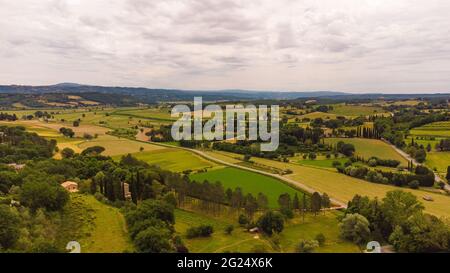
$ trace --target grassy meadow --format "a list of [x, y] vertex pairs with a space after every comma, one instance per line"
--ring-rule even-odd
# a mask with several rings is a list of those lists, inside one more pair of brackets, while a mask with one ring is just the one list
[[[357, 253], [361, 251], [357, 246], [351, 243], [342, 241], [339, 237], [339, 231], [337, 217], [338, 212], [329, 212], [315, 216], [307, 214], [304, 221], [297, 214], [294, 219], [286, 221], [284, 230], [280, 235], [280, 241], [279, 246], [275, 246], [267, 237], [250, 233], [237, 225], [237, 215], [234, 217], [216, 217], [208, 216], [198, 212], [192, 212], [180, 209], [175, 210], [175, 229], [182, 237], [189, 250], [194, 253], [203, 252], [221, 253], [226, 252], [238, 252], [245, 253], [252, 252], [254, 248], [263, 248], [269, 252], [285, 252], [290, 253], [295, 252], [295, 245], [302, 239], [314, 239], [317, 234], [322, 233], [326, 239], [324, 246], [315, 249], [315, 252], [322, 253], [332, 252], [337, 253]], [[214, 232], [211, 237], [203, 238], [187, 239], [185, 236], [186, 230], [190, 227], [199, 225], [202, 224], [208, 224], [213, 226]], [[234, 230], [231, 235], [226, 235], [224, 231], [226, 226], [230, 225], [234, 225]]]
[[380, 107], [375, 106], [357, 105], [356, 105], [334, 104], [336, 105], [332, 105], [333, 108], [334, 109], [328, 112], [339, 116], [351, 116], [349, 117], [365, 116], [381, 114], [387, 113]]
[[415, 128], [410, 131], [411, 136], [412, 135], [419, 136], [429, 136], [442, 137], [449, 138], [450, 136], [450, 121], [445, 121], [443, 122], [436, 122], [422, 126], [422, 127]]
[[[339, 173], [335, 170], [329, 170], [321, 168], [304, 166], [293, 163], [288, 163], [253, 157], [252, 160], [258, 163], [281, 169], [291, 169], [293, 173], [285, 176], [314, 189], [320, 192], [325, 192], [332, 197], [343, 202], [348, 202], [357, 194], [374, 198], [383, 198], [388, 191], [397, 190], [401, 190], [413, 193], [425, 207], [426, 211], [431, 214], [442, 217], [450, 217], [450, 211], [446, 208], [450, 207], [450, 198], [447, 196], [422, 190], [415, 190], [407, 188], [401, 188], [389, 185], [378, 184], [347, 176]], [[225, 162], [227, 157], [232, 161], [236, 161], [238, 157], [231, 153], [218, 153]], [[435, 200], [432, 202], [426, 202], [423, 198], [428, 196], [432, 197]], [[210, 150], [207, 154], [213, 156], [217, 153]]]
[[81, 253], [120, 253], [133, 250], [133, 246], [128, 238], [124, 216], [120, 213], [119, 209], [106, 205], [98, 201], [91, 195], [71, 194], [71, 199], [64, 209], [62, 225], [59, 231], [61, 235], [60, 243], [64, 246], [70, 241], [76, 240], [81, 244]]
[[381, 159], [394, 159], [400, 161], [402, 165], [407, 165], [407, 160], [402, 156], [398, 153], [389, 145], [380, 140], [373, 139], [355, 138], [326, 138], [325, 143], [336, 145], [340, 141], [347, 143], [353, 144], [356, 150], [355, 154], [363, 157], [367, 159], [373, 156], [377, 157]]
[[149, 152], [144, 152], [134, 153], [133, 156], [150, 164], [160, 166], [161, 168], [176, 172], [179, 172], [187, 170], [196, 170], [214, 167], [218, 165], [214, 163], [203, 158], [188, 151], [171, 148], [164, 148]]
[[235, 168], [226, 167], [224, 168], [208, 171], [208, 172], [193, 174], [189, 177], [193, 180], [201, 182], [207, 180], [212, 183], [220, 181], [224, 187], [233, 189], [240, 187], [244, 194], [251, 193], [255, 198], [260, 191], [268, 197], [269, 207], [275, 208], [278, 207], [278, 197], [284, 193], [289, 193], [292, 197], [296, 192], [301, 199], [303, 193], [281, 182], [274, 178], [251, 172]]

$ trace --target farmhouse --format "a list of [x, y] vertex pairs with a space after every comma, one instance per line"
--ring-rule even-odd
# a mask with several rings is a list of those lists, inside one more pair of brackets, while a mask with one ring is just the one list
[[75, 182], [71, 181], [68, 181], [64, 182], [60, 185], [68, 191], [71, 192], [78, 192], [78, 184]]

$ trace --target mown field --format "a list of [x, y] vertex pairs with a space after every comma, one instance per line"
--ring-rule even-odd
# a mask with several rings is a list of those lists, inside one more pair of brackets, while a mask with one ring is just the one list
[[224, 187], [233, 189], [240, 187], [243, 191], [244, 195], [251, 192], [255, 198], [260, 191], [268, 197], [270, 207], [274, 208], [278, 207], [278, 197], [284, 193], [288, 193], [293, 197], [296, 192], [301, 199], [303, 194], [303, 193], [287, 185], [286, 185], [274, 178], [251, 172], [235, 168], [227, 167], [202, 173], [197, 173], [190, 176], [191, 179], [197, 181], [202, 182], [206, 180], [213, 183], [217, 181], [220, 181]]
[[425, 163], [432, 168], [436, 168], [436, 169], [440, 174], [445, 175], [447, 171], [447, 167], [450, 166], [450, 152], [431, 152], [427, 154], [426, 162]]
[[323, 156], [318, 158], [314, 160], [308, 160], [310, 159], [303, 160], [303, 159], [298, 161], [299, 164], [309, 166], [325, 168], [335, 168], [332, 163], [336, 161], [342, 164], [349, 160], [346, 158], [338, 158], [324, 159]]
[[[251, 252], [256, 247], [260, 249], [263, 248], [269, 252], [294, 252], [296, 244], [302, 239], [314, 239], [317, 234], [321, 233], [325, 235], [326, 239], [324, 246], [316, 249], [315, 252], [328, 253], [326, 252], [343, 253], [353, 253], [360, 252], [359, 248], [355, 245], [351, 243], [342, 241], [339, 237], [339, 231], [337, 217], [337, 212], [328, 212], [317, 216], [307, 215], [304, 222], [298, 215], [293, 219], [287, 222], [283, 231], [280, 235], [280, 242], [278, 248], [266, 237], [249, 233], [237, 225], [237, 217], [221, 217], [219, 218], [205, 215], [200, 213], [177, 209], [175, 212], [175, 229], [182, 237], [189, 250], [194, 253], [203, 252], [223, 253], [224, 252], [237, 252], [246, 253]], [[202, 224], [208, 224], [213, 226], [214, 232], [211, 237], [203, 238], [187, 239], [185, 236], [186, 230], [190, 227], [199, 225]], [[226, 235], [224, 231], [226, 226], [231, 224], [235, 226], [232, 235]]]
[[333, 107], [333, 108], [329, 113], [341, 116], [353, 116], [355, 117], [360, 116], [364, 116], [381, 114], [386, 113], [381, 107], [372, 106], [358, 105], [349, 105], [341, 104], [335, 105], [337, 104], [331, 106]]
[[64, 209], [62, 222], [62, 226], [59, 232], [67, 242], [61, 241], [60, 243], [64, 246], [70, 241], [77, 241], [81, 244], [81, 253], [120, 253], [134, 250], [133, 246], [128, 237], [125, 220], [123, 216], [118, 209], [104, 204], [95, 199], [92, 195], [71, 194], [71, 199]]
[[131, 153], [141, 153], [140, 149], [143, 148], [142, 153], [147, 152], [163, 150], [166, 148], [160, 146], [149, 144], [151, 143], [143, 143], [123, 138], [119, 138], [114, 136], [104, 135], [92, 140], [85, 141], [77, 145], [81, 151], [89, 147], [96, 146], [101, 146], [105, 148], [105, 152], [102, 154], [109, 156], [114, 156], [126, 154]]
[[331, 113], [317, 112], [313, 112], [311, 113], [305, 114], [298, 117], [301, 120], [305, 118], [308, 118], [312, 120], [317, 118], [321, 118], [325, 120], [330, 119], [336, 119], [338, 115]]
[[450, 137], [450, 121], [447, 121], [443, 122], [436, 122], [422, 126], [422, 127], [415, 128], [410, 131], [411, 136], [412, 135], [419, 136], [427, 136], [446, 137]]
[[176, 120], [178, 118], [175, 118], [171, 117], [171, 114], [170, 109], [166, 108], [140, 108], [136, 109], [125, 110], [115, 111], [114, 114], [116, 115], [120, 115], [130, 117], [144, 119], [148, 119], [163, 122], [170, 123]]
[[172, 148], [162, 148], [164, 149], [157, 150], [150, 152], [144, 152], [134, 153], [133, 156], [150, 164], [160, 166], [161, 168], [176, 172], [188, 170], [196, 170], [214, 167], [218, 165], [210, 161], [204, 159], [190, 152], [178, 149]]
[[402, 165], [407, 165], [407, 160], [394, 150], [391, 146], [387, 144], [382, 141], [374, 139], [354, 138], [326, 138], [325, 143], [336, 145], [340, 141], [347, 143], [354, 144], [356, 151], [356, 155], [361, 156], [367, 159], [373, 156], [377, 157], [381, 159], [394, 159], [400, 161]]

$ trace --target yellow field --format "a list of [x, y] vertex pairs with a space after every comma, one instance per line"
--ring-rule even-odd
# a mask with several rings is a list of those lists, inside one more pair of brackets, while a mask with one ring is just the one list
[[[286, 163], [259, 158], [252, 157], [252, 160], [258, 163], [281, 169], [289, 169], [293, 171], [293, 174], [286, 176], [295, 180], [320, 192], [325, 192], [335, 199], [345, 202], [349, 201], [357, 194], [371, 197], [383, 198], [388, 191], [396, 190], [400, 189], [412, 193], [418, 197], [425, 207], [428, 213], [444, 217], [450, 217], [450, 197], [436, 193], [432, 193], [420, 190], [414, 190], [406, 188], [399, 188], [394, 186], [371, 183], [366, 181], [354, 178], [341, 174], [336, 171], [327, 170], [318, 168], [303, 166], [291, 163]], [[430, 196], [435, 200], [432, 202], [427, 202], [422, 199], [426, 196]], [[207, 154], [215, 156], [216, 152], [211, 151]], [[223, 159], [227, 158], [224, 153], [220, 153]], [[233, 156], [230, 160], [236, 160]], [[229, 153], [227, 155], [233, 155]]]
[[450, 152], [429, 152], [431, 153], [427, 153], [427, 155], [426, 164], [432, 168], [436, 168], [439, 173], [443, 175], [445, 175], [447, 171], [447, 167], [450, 166]]
[[361, 156], [367, 159], [373, 156], [377, 157], [381, 159], [394, 159], [400, 161], [402, 165], [407, 165], [407, 160], [402, 156], [398, 153], [389, 145], [380, 140], [373, 139], [355, 138], [326, 138], [325, 143], [336, 145], [340, 141], [347, 143], [354, 144], [356, 151], [356, 155]]
[[172, 171], [177, 172], [188, 170], [197, 170], [207, 168], [212, 168], [218, 166], [218, 165], [199, 156], [198, 156], [191, 152], [174, 148], [164, 148], [158, 151], [135, 153], [133, 156], [152, 165], [157, 165], [164, 169]]
[[339, 104], [337, 105], [332, 105], [333, 109], [330, 113], [342, 116], [346, 116], [355, 117], [360, 116], [379, 115], [383, 115], [387, 113], [380, 107], [373, 106], [367, 105], [351, 105]]
[[105, 136], [100, 136], [96, 139], [91, 140], [76, 144], [81, 150], [94, 146], [101, 146], [105, 148], [105, 152], [101, 154], [108, 156], [113, 156], [126, 154], [131, 153], [139, 153], [142, 146], [143, 152], [147, 152], [161, 150], [166, 148], [148, 143], [143, 143], [123, 138], [119, 138], [114, 136], [104, 135]]
[[311, 113], [310, 113], [299, 116], [300, 120], [304, 118], [308, 118], [312, 120], [317, 118], [328, 119], [336, 119], [338, 115], [330, 113], [317, 112], [313, 112]]

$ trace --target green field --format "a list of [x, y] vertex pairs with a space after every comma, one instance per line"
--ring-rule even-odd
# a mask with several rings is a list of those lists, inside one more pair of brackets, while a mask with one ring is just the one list
[[419, 127], [411, 130], [410, 134], [418, 136], [425, 136], [446, 137], [450, 137], [450, 121], [447, 121], [443, 122], [436, 122]]
[[[343, 202], [348, 202], [357, 194], [374, 198], [383, 198], [388, 191], [397, 190], [401, 190], [413, 193], [422, 203], [428, 213], [441, 217], [446, 217], [450, 218], [450, 211], [446, 208], [450, 207], [450, 197], [440, 194], [433, 193], [421, 190], [414, 190], [407, 188], [401, 188], [389, 185], [378, 184], [340, 174], [335, 170], [330, 170], [304, 166], [298, 164], [288, 163], [253, 157], [252, 160], [258, 163], [281, 169], [289, 169], [293, 171], [293, 174], [286, 176], [320, 192], [324, 192], [334, 198]], [[218, 153], [223, 161], [237, 162], [235, 154], [229, 153], [223, 153]], [[435, 200], [432, 202], [427, 202], [422, 199], [430, 195]], [[208, 152], [208, 155], [215, 156], [217, 152]]]
[[415, 142], [426, 147], [429, 143], [434, 151], [427, 153], [426, 164], [430, 167], [437, 170], [441, 175], [445, 174], [449, 165], [450, 167], [450, 152], [439, 152], [434, 149], [436, 144], [443, 139], [450, 138], [450, 121], [446, 121], [442, 122], [436, 122], [422, 126], [423, 127], [416, 128], [410, 131], [411, 136], [408, 137], [408, 142], [410, 143], [413, 137]]
[[172, 122], [176, 120], [178, 118], [175, 118], [171, 117], [171, 113], [169, 108], [163, 108], [165, 109], [157, 108], [136, 108], [138, 109], [122, 110], [116, 111], [112, 114], [141, 119], [145, 119], [163, 122], [167, 123], [168, 122]]
[[427, 154], [426, 162], [425, 163], [432, 168], [436, 168], [439, 173], [444, 175], [447, 171], [447, 167], [450, 166], [450, 152], [431, 152]]
[[157, 165], [164, 169], [172, 171], [177, 172], [188, 170], [196, 170], [200, 169], [211, 168], [217, 166], [215, 163], [206, 160], [190, 152], [178, 149], [173, 148], [163, 148], [163, 149], [150, 152], [143, 152], [132, 154], [137, 158], [146, 162], [153, 165]]
[[214, 170], [202, 173], [193, 174], [189, 177], [193, 180], [202, 182], [205, 180], [212, 182], [220, 181], [225, 188], [233, 188], [239, 187], [243, 190], [244, 194], [251, 193], [256, 197], [259, 192], [265, 193], [269, 200], [269, 206], [273, 208], [278, 206], [277, 200], [280, 194], [288, 193], [293, 197], [294, 193], [299, 193], [299, 198], [301, 198], [303, 192], [298, 191], [282, 182], [270, 177], [255, 173], [235, 168], [226, 167], [221, 169]]
[[326, 138], [324, 143], [336, 145], [340, 141], [347, 143], [354, 144], [356, 151], [356, 155], [361, 156], [367, 159], [373, 156], [382, 159], [394, 159], [400, 161], [402, 165], [407, 165], [407, 160], [393, 149], [390, 145], [387, 144], [382, 141], [374, 139], [354, 138]]
[[305, 118], [308, 118], [312, 120], [317, 118], [321, 118], [325, 120], [330, 119], [336, 119], [338, 115], [331, 113], [317, 112], [313, 112], [311, 113], [305, 114], [298, 117], [301, 120]]
[[333, 166], [333, 162], [337, 161], [343, 164], [349, 159], [345, 158], [335, 158], [337, 159], [331, 158], [333, 159], [326, 159], [306, 160], [299, 160], [298, 163], [302, 165], [317, 167], [326, 168], [336, 168], [334, 167]]
[[95, 199], [92, 195], [71, 194], [71, 199], [64, 209], [62, 225], [59, 231], [61, 235], [60, 243], [64, 246], [70, 241], [79, 241], [82, 253], [121, 253], [125, 251], [132, 251], [133, 247], [128, 237], [126, 229], [125, 219], [118, 209], [104, 204]]
[[[190, 252], [237, 252], [246, 253], [251, 252], [255, 246], [263, 246], [269, 252], [286, 252], [291, 253], [295, 251], [296, 244], [302, 239], [314, 239], [316, 235], [320, 233], [324, 234], [326, 238], [325, 245], [315, 250], [315, 252], [324, 253], [330, 252], [339, 253], [355, 253], [360, 252], [359, 248], [355, 245], [351, 243], [342, 241], [339, 237], [339, 232], [337, 216], [338, 212], [329, 212], [315, 216], [307, 214], [304, 223], [298, 215], [293, 219], [287, 222], [283, 231], [280, 235], [280, 243], [279, 248], [274, 248], [274, 245], [266, 237], [249, 233], [237, 225], [237, 217], [224, 217], [218, 218], [204, 215], [200, 213], [177, 209], [175, 212], [175, 229], [182, 237]], [[205, 238], [187, 239], [184, 234], [189, 227], [200, 225], [201, 224], [208, 224], [213, 226], [214, 232], [211, 237]], [[232, 235], [226, 235], [224, 232], [225, 227], [231, 224], [235, 226]]]
[[[237, 227], [237, 222], [235, 219], [225, 218], [215, 218], [198, 213], [190, 212], [185, 210], [177, 209], [175, 211], [175, 229], [177, 233], [181, 235], [190, 252], [199, 252], [203, 253], [208, 252], [212, 253], [229, 251], [234, 252], [250, 252], [254, 246], [263, 244], [269, 249], [271, 249], [270, 243], [262, 239], [255, 239], [253, 234], [246, 232], [241, 228]], [[201, 238], [187, 239], [185, 236], [186, 230], [191, 227], [200, 225], [201, 224], [213, 225], [214, 232], [210, 238]], [[226, 227], [231, 224], [235, 225], [235, 229], [231, 235], [226, 235], [224, 231]]]
[[104, 135], [92, 140], [86, 141], [76, 145], [82, 150], [94, 146], [101, 146], [105, 148], [105, 152], [103, 152], [103, 155], [112, 156], [121, 155], [131, 153], [139, 153], [141, 148], [143, 148], [142, 153], [146, 152], [163, 150], [166, 148], [148, 143], [144, 143], [123, 138], [119, 138], [114, 136]]
[[341, 116], [364, 116], [382, 114], [386, 112], [380, 107], [371, 106], [359, 105], [348, 105], [340, 104], [338, 105], [332, 105], [333, 109], [333, 110], [329, 111], [329, 113]]
[[[413, 141], [411, 140], [414, 139], [414, 142], [425, 147], [429, 144], [431, 145], [432, 149], [434, 149], [436, 144], [439, 143], [442, 138], [441, 137], [427, 136], [408, 136], [406, 140], [404, 141], [408, 144], [409, 144]], [[431, 139], [432, 138], [434, 139]]]

